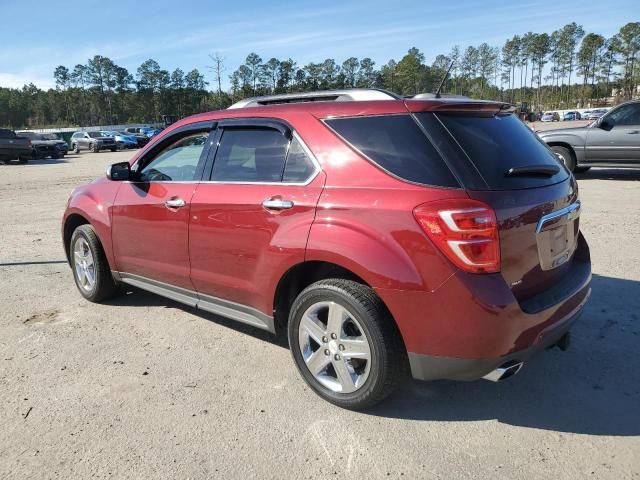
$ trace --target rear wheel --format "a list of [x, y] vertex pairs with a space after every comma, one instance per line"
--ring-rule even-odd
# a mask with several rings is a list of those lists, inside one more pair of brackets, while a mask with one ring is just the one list
[[83, 297], [93, 302], [100, 302], [113, 296], [117, 291], [117, 285], [113, 279], [104, 251], [92, 225], [85, 224], [78, 227], [72, 234], [69, 251], [70, 262], [77, 287]]
[[405, 353], [403, 345], [392, 318], [373, 290], [356, 282], [340, 279], [330, 279], [316, 282], [301, 292], [294, 302], [290, 312], [288, 328], [289, 343], [295, 363], [304, 379], [315, 392], [328, 401], [344, 408], [356, 410], [367, 408], [379, 402], [392, 392], [401, 376]]
[[564, 163], [568, 170], [573, 172], [576, 167], [576, 162], [574, 157], [571, 151], [565, 147], [559, 146], [552, 146], [551, 148], [558, 158]]

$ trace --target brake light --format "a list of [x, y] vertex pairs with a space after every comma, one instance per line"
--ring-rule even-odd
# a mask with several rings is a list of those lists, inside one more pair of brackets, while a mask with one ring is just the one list
[[413, 213], [418, 223], [427, 235], [448, 259], [461, 269], [473, 273], [491, 273], [500, 271], [500, 250], [497, 221], [495, 213], [492, 208], [481, 202], [470, 199], [448, 199], [422, 204], [415, 208]]

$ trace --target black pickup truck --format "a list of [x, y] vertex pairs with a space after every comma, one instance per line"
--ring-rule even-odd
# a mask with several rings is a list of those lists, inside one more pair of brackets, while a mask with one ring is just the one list
[[0, 161], [7, 163], [14, 159], [18, 159], [20, 163], [26, 163], [32, 156], [32, 149], [31, 140], [27, 138], [17, 136], [14, 131], [6, 129], [0, 129]]
[[16, 132], [17, 136], [29, 138], [31, 140], [32, 148], [32, 158], [44, 159], [44, 158], [49, 157], [53, 159], [63, 158], [68, 152], [68, 146], [66, 142], [60, 139], [54, 134], [45, 134], [33, 132]]

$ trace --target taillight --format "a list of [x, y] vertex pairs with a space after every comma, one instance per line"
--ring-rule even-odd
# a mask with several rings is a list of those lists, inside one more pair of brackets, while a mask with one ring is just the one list
[[448, 199], [421, 204], [414, 209], [414, 217], [428, 236], [441, 251], [458, 267], [468, 272], [475, 273], [491, 273], [500, 271], [500, 247], [496, 215], [492, 208], [481, 202], [470, 199]]

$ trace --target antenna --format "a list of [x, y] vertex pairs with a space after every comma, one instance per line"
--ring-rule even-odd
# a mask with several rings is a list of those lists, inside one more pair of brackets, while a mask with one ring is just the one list
[[440, 93], [443, 86], [449, 76], [449, 74], [455, 62], [453, 61], [452, 61], [443, 77], [439, 86], [435, 93], [435, 98], [441, 98], [441, 94]]

